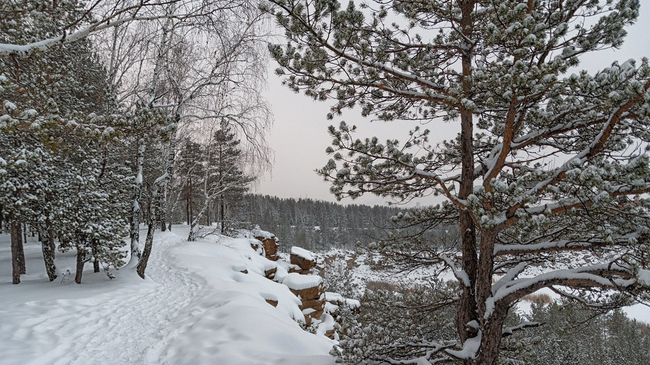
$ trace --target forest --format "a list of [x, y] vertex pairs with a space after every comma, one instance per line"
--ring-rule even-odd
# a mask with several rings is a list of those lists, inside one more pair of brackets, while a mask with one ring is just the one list
[[[254, 3], [243, 1], [203, 3], [199, 2], [96, 2], [91, 6], [79, 1], [2, 1], [1, 15], [0, 80], [4, 108], [0, 120], [0, 211], [4, 229], [12, 233], [13, 281], [16, 285], [25, 271], [22, 243], [28, 230], [39, 237], [49, 278], [55, 280], [55, 241], [62, 252], [73, 248], [77, 253], [76, 283], [81, 283], [85, 263], [93, 263], [95, 273], [102, 267], [119, 267], [124, 256], [125, 236], [130, 238], [130, 262], [137, 262], [139, 275], [144, 277], [155, 227], [168, 228], [179, 201], [186, 199], [189, 240], [193, 240], [198, 220], [212, 212], [212, 207], [244, 187], [254, 179], [242, 171], [252, 167], [268, 166], [269, 156], [263, 133], [271, 117], [257, 86], [263, 81], [266, 53], [260, 40], [264, 35], [261, 12]], [[149, 226], [144, 242], [140, 243], [140, 223]], [[248, 142], [238, 148], [241, 138]]]
[[[10, 308], [0, 308], [0, 346], [13, 364], [33, 363], [56, 355], [60, 363], [83, 363], [87, 344], [114, 363], [213, 363], [217, 352], [233, 364], [268, 358], [275, 363], [424, 364], [647, 363], [648, 326], [623, 317], [623, 308], [650, 304], [650, 68], [648, 59], [612, 60], [597, 70], [582, 68], [586, 60], [623, 46], [629, 28], [640, 19], [641, 0], [374, 0], [342, 3], [337, 0], [0, 0], [0, 261], [1, 293]], [[273, 166], [273, 152], [266, 140], [274, 115], [262, 94], [270, 61], [285, 88], [328, 106], [330, 144], [316, 173], [328, 182], [333, 198], [346, 204], [251, 194], [251, 185]], [[384, 269], [388, 276], [407, 275], [401, 283], [377, 282], [360, 291], [361, 307], [330, 309], [310, 328], [305, 319], [314, 314], [283, 281], [288, 275], [325, 290], [315, 272], [297, 273], [296, 264], [268, 259], [250, 229], [263, 233], [262, 241], [277, 236], [287, 257], [293, 245], [320, 252], [340, 247], [332, 261], [329, 285], [352, 290], [354, 268], [371, 277]], [[350, 114], [399, 126], [407, 137], [381, 139], [356, 127]], [[281, 352], [249, 352], [255, 336], [277, 338], [276, 330], [290, 335]], [[371, 207], [349, 203], [362, 195], [373, 195], [404, 205]], [[111, 329], [107, 336], [79, 321], [96, 316]], [[422, 196], [440, 199], [437, 205], [402, 208]], [[439, 125], [455, 127], [454, 137], [438, 141]], [[102, 335], [71, 331], [66, 322]], [[325, 291], [314, 298], [324, 309]], [[26, 345], [41, 358], [19, 351]], [[76, 349], [60, 357], [60, 346]], [[143, 316], [148, 327], [133, 325]]]
[[356, 205], [352, 204], [346, 205], [308, 199], [285, 199], [276, 197], [256, 195], [246, 195], [243, 199], [242, 216], [247, 222], [251, 222], [275, 233], [280, 240], [281, 250], [288, 250], [293, 245], [316, 251], [326, 251], [334, 248], [349, 249], [353, 250], [362, 248], [384, 236], [391, 227], [391, 218], [405, 209], [400, 207]]

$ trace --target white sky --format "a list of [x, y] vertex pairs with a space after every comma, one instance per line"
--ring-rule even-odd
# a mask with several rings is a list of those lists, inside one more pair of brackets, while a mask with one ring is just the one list
[[[362, 138], [376, 136], [381, 140], [396, 138], [402, 142], [410, 129], [414, 126], [414, 122], [399, 121], [389, 122], [370, 122], [370, 118], [363, 118], [358, 110], [348, 110], [341, 116], [328, 121], [326, 116], [333, 101], [317, 102], [302, 94], [297, 94], [281, 85], [281, 80], [273, 71], [278, 65], [273, 60], [269, 67], [268, 88], [265, 92], [265, 96], [271, 105], [275, 121], [267, 140], [275, 153], [275, 162], [272, 172], [265, 174], [254, 190], [255, 193], [272, 195], [284, 198], [307, 198], [331, 201], [336, 201], [333, 195], [329, 193], [329, 184], [316, 174], [313, 170], [323, 167], [330, 158], [325, 152], [331, 141], [326, 130], [329, 125], [338, 125], [341, 120], [358, 127], [357, 137]], [[621, 63], [631, 58], [650, 57], [650, 0], [641, 0], [642, 5], [639, 18], [636, 24], [628, 29], [628, 36], [621, 50], [608, 50], [599, 52], [582, 61], [580, 68], [593, 71], [606, 67], [616, 59]], [[431, 138], [448, 139], [458, 133], [459, 124], [438, 122], [425, 125], [431, 132]], [[368, 195], [355, 200], [345, 199], [341, 203], [372, 204], [385, 204], [385, 199]], [[431, 204], [439, 202], [439, 198], [430, 197], [422, 200], [422, 204]]]

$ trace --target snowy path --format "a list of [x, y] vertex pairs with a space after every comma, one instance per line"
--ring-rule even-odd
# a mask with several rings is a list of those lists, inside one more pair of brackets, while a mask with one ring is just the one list
[[[162, 351], [166, 348], [173, 322], [181, 310], [187, 306], [200, 288], [199, 279], [179, 270], [170, 270], [167, 252], [169, 248], [179, 243], [184, 238], [175, 235], [157, 232], [147, 272], [148, 281], [144, 282], [135, 276], [135, 272], [119, 272], [118, 280], [125, 280], [124, 285], [113, 285], [106, 291], [111, 282], [93, 283], [91, 275], [104, 275], [84, 273], [84, 279], [90, 281], [91, 288], [84, 291], [72, 284], [56, 295], [64, 297], [41, 301], [27, 301], [24, 306], [3, 305], [0, 309], [0, 318], [12, 318], [0, 325], [0, 363], [5, 364], [89, 364], [93, 363], [105, 365], [118, 364], [160, 364]], [[30, 283], [22, 283], [20, 289], [29, 290]]]

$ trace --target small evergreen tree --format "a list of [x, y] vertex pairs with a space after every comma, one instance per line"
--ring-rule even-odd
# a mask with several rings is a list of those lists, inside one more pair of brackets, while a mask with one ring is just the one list
[[246, 175], [242, 169], [245, 163], [243, 152], [240, 147], [240, 141], [230, 126], [226, 121], [222, 121], [219, 129], [215, 131], [207, 147], [208, 151], [208, 183], [216, 204], [216, 219], [219, 223], [221, 232], [225, 233], [230, 227], [230, 222], [237, 213], [237, 209], [241, 207], [244, 195], [249, 189], [254, 177]]

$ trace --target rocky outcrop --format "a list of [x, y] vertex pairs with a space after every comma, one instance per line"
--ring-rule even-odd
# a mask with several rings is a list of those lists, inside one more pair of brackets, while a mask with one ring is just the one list
[[277, 255], [278, 249], [278, 239], [271, 233], [260, 229], [257, 227], [251, 231], [254, 238], [261, 242], [263, 247], [266, 258], [273, 261], [277, 261], [280, 257]]
[[295, 246], [291, 248], [290, 263], [295, 266], [290, 267], [289, 272], [294, 272], [305, 275], [311, 273], [311, 269], [315, 267], [315, 259], [314, 255], [309, 251]]
[[266, 258], [273, 261], [277, 261], [280, 257], [277, 255], [278, 247], [277, 240], [274, 236], [269, 238], [259, 237], [254, 237], [258, 240], [261, 241], [263, 245]]
[[297, 273], [289, 273], [283, 282], [291, 291], [295, 295], [301, 300], [302, 304], [300, 308], [304, 314], [307, 326], [311, 325], [313, 320], [320, 320], [320, 319], [324, 312], [325, 300], [325, 294], [322, 279], [320, 276], [314, 275], [301, 275]]

